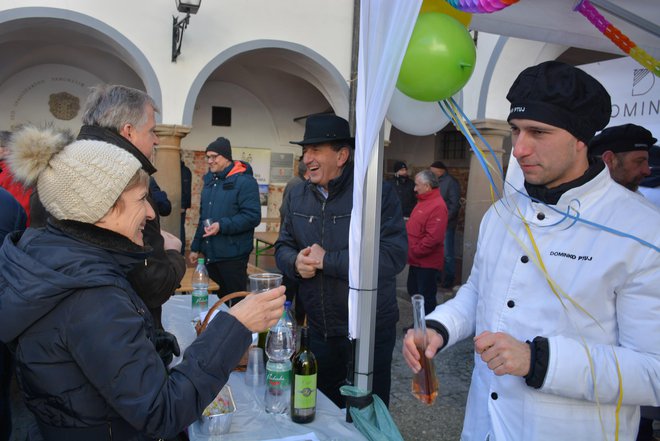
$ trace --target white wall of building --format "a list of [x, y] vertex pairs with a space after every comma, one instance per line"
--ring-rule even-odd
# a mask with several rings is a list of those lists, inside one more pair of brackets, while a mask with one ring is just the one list
[[[172, 15], [183, 16], [176, 12], [174, 1], [150, 0], [132, 1], [78, 0], [56, 1], [17, 0], [0, 2], [0, 24], [9, 15], [29, 16], [31, 10], [38, 16], [60, 15], [64, 20], [68, 17], [85, 25], [92, 25], [98, 21], [115, 31], [135, 46], [157, 78], [158, 93], [148, 90], [153, 95], [162, 95], [162, 123], [177, 124], [182, 122], [184, 105], [194, 80], [216, 56], [234, 46], [253, 40], [275, 40], [303, 46], [325, 60], [339, 72], [348, 84], [350, 68], [353, 18], [353, 0], [293, 0], [273, 2], [266, 0], [229, 0], [220, 2], [208, 1], [202, 2], [199, 12], [191, 17], [189, 28], [185, 31], [181, 54], [176, 63], [171, 63], [172, 27]], [[122, 53], [119, 47], [116, 55], [130, 58], [130, 54]], [[100, 78], [106, 81], [113, 79], [110, 71], [106, 78]], [[140, 66], [132, 66], [139, 74]]]

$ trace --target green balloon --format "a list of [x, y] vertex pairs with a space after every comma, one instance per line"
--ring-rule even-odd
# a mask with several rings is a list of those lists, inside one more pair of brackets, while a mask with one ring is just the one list
[[438, 12], [430, 12], [419, 15], [401, 66], [396, 86], [402, 92], [412, 98], [421, 101], [437, 101], [449, 98], [455, 94], [467, 83], [474, 69], [476, 58], [476, 50], [470, 34], [462, 24], [452, 17]]

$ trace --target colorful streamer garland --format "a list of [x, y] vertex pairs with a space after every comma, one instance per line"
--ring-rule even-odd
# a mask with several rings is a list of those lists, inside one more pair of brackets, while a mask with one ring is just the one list
[[445, 0], [453, 7], [464, 12], [475, 13], [490, 13], [498, 11], [518, 2], [520, 0]]
[[660, 61], [655, 59], [645, 51], [639, 47], [617, 28], [608, 21], [590, 4], [589, 0], [581, 0], [575, 9], [583, 15], [602, 33], [621, 49], [625, 53], [629, 55], [639, 63], [660, 78]]
[[[638, 46], [600, 14], [588, 0], [581, 0], [574, 9], [579, 12], [589, 20], [598, 30], [615, 44], [625, 53], [642, 65], [655, 75], [660, 77], [660, 62]], [[454, 8], [461, 11], [471, 13], [492, 13], [501, 10], [518, 2], [520, 0], [446, 0], [446, 2]]]

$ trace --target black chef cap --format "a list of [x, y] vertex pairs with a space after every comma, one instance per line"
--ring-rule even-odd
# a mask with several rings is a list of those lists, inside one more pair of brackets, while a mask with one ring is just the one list
[[510, 113], [507, 119], [530, 119], [564, 129], [583, 142], [588, 143], [597, 131], [605, 127], [609, 121], [611, 113], [611, 99], [605, 88], [595, 79], [583, 71], [570, 65], [554, 61], [550, 61], [525, 69], [515, 80], [506, 97], [511, 104]]
[[658, 140], [652, 136], [652, 133], [643, 127], [633, 124], [625, 124], [623, 125], [610, 127], [605, 129], [591, 140], [589, 144], [589, 153], [592, 155], [601, 155], [606, 151], [610, 150], [616, 153], [641, 150], [648, 151]]

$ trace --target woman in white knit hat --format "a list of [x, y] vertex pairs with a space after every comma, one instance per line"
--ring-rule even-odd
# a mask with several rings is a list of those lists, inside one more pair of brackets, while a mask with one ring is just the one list
[[21, 144], [28, 147], [10, 153], [10, 164], [15, 174], [26, 183], [36, 186], [45, 207], [52, 216], [45, 229], [31, 229], [11, 235], [0, 250], [0, 340], [15, 348], [17, 374], [27, 405], [37, 419], [40, 431], [45, 440], [143, 440], [173, 437], [196, 419], [221, 388], [251, 341], [251, 334], [273, 326], [281, 315], [284, 301], [283, 287], [257, 296], [250, 296], [213, 321], [184, 354], [183, 361], [168, 373], [153, 344], [153, 323], [145, 305], [126, 280], [126, 273], [149, 254], [149, 249], [144, 248], [142, 233], [145, 221], [155, 215], [147, 199], [148, 176], [133, 155], [109, 143], [93, 140], [80, 140], [66, 146], [58, 132], [27, 127], [15, 135], [24, 138]]

